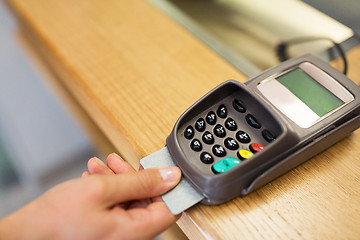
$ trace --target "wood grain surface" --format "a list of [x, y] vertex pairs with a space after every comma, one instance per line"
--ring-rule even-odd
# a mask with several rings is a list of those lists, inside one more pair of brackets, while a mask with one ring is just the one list
[[[196, 100], [216, 85], [227, 79], [246, 80], [244, 76], [166, 16], [144, 0], [127, 1], [123, 0], [60, 0], [7, 0], [18, 20], [22, 30], [26, 33], [32, 44], [68, 89], [115, 146], [121, 155], [134, 166], [138, 166], [139, 159], [163, 147], [166, 139], [179, 115]], [[222, 205], [213, 207], [197, 205], [185, 213], [178, 224], [190, 239], [358, 239], [360, 235], [360, 158], [360, 130], [353, 134], [319, 155], [255, 192]], [[349, 77], [360, 84], [360, 48], [358, 47], [347, 54], [349, 62]]]

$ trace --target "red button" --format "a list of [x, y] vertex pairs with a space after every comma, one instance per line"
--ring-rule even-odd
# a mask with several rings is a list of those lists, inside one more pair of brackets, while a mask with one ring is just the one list
[[249, 147], [252, 153], [253, 151], [253, 153], [260, 152], [262, 149], [263, 151], [264, 146], [261, 144], [257, 143], [253, 143], [249, 145], [251, 146]]

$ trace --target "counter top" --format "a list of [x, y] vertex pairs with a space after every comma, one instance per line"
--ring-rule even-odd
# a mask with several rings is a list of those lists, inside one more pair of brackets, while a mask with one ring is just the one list
[[[148, 2], [143, 0], [104, 0], [60, 0], [7, 0], [28, 38], [49, 66], [115, 146], [123, 157], [136, 168], [141, 158], [163, 147], [167, 137], [180, 114], [205, 93], [226, 79], [234, 79], [243, 82], [246, 77]], [[322, 153], [286, 174], [247, 196], [239, 198], [219, 206], [207, 206], [199, 204], [184, 213], [178, 224], [190, 239], [354, 239], [360, 235], [360, 149], [358, 145], [360, 139], [359, 130]], [[349, 64], [349, 77], [360, 84], [360, 46], [347, 53]]]

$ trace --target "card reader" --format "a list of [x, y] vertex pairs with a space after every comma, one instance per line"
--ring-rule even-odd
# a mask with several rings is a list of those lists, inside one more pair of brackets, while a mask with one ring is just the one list
[[165, 148], [139, 161], [144, 168], [175, 165], [181, 169], [183, 176], [179, 186], [162, 196], [164, 200], [173, 214], [177, 214], [200, 201], [204, 204], [213, 205], [220, 204], [239, 196], [245, 195], [257, 189], [319, 153], [360, 127], [360, 87], [328, 64], [311, 55], [306, 55], [282, 63], [243, 83], [232, 80], [226, 81], [216, 87], [192, 105], [181, 115], [167, 139]]

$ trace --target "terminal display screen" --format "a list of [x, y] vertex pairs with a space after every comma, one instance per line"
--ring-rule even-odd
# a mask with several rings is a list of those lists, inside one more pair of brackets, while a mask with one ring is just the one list
[[305, 104], [314, 112], [320, 117], [324, 116], [324, 115], [342, 105], [344, 102], [312, 78], [302, 70], [299, 68], [297, 68], [275, 79], [284, 86]]

